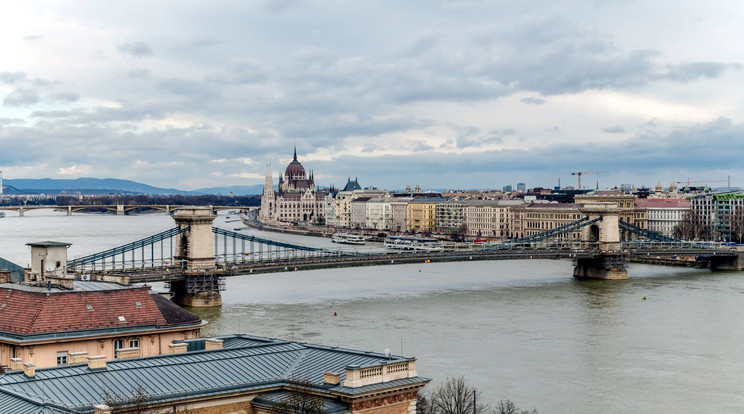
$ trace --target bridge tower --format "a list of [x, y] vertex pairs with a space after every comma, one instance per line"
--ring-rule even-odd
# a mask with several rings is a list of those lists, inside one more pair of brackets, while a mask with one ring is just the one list
[[586, 203], [581, 211], [588, 217], [590, 221], [599, 218], [597, 222], [582, 229], [581, 240], [584, 244], [598, 246], [597, 254], [591, 258], [578, 258], [574, 271], [574, 277], [581, 278], [612, 279], [628, 279], [627, 272], [625, 268], [625, 258], [621, 249], [619, 221], [619, 209], [615, 203], [605, 203]]
[[212, 224], [215, 218], [209, 207], [180, 207], [173, 216], [177, 226], [182, 229], [189, 228], [176, 239], [174, 262], [179, 263], [184, 270], [185, 280], [171, 283], [171, 291], [174, 295], [173, 301], [181, 305], [195, 307], [207, 307], [218, 306], [222, 304], [219, 288], [220, 278], [214, 276], [215, 266], [213, 233]]

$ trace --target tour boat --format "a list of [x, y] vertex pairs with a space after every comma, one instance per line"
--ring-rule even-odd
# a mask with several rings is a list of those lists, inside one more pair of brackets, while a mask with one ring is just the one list
[[386, 248], [402, 250], [442, 250], [442, 246], [440, 244], [438, 239], [433, 238], [402, 236], [388, 236], [385, 240], [384, 244]]
[[335, 243], [347, 244], [356, 245], [362, 245], [366, 243], [366, 239], [364, 236], [345, 233], [337, 233], [332, 235], [331, 241]]

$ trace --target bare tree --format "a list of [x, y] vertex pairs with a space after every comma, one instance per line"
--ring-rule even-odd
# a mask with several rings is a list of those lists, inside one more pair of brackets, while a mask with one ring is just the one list
[[312, 392], [313, 388], [309, 380], [301, 380], [296, 382], [288, 388], [286, 396], [275, 406], [276, 410], [279, 414], [325, 414], [325, 410], [323, 406], [323, 399]]
[[533, 411], [525, 410], [521, 410], [513, 401], [509, 400], [501, 400], [496, 405], [493, 411], [493, 414], [536, 414], [538, 413], [536, 409], [531, 410]]
[[102, 397], [103, 403], [111, 409], [112, 414], [162, 414], [166, 413], [179, 414], [192, 414], [196, 412], [188, 408], [185, 404], [165, 405], [157, 405], [154, 398], [146, 393], [143, 387], [138, 385], [137, 389], [126, 395], [119, 395], [105, 388]]
[[701, 214], [693, 210], [686, 212], [682, 220], [674, 229], [674, 237], [679, 239], [692, 240], [713, 240], [715, 231], [713, 227]]
[[[490, 409], [489, 405], [480, 401], [481, 392], [474, 388], [467, 385], [463, 377], [449, 378], [443, 383], [431, 394], [431, 414], [470, 414], [487, 413]], [[474, 411], [474, 403], [476, 405]]]
[[112, 413], [142, 414], [151, 413], [153, 412], [151, 408], [153, 399], [146, 393], [142, 386], [138, 385], [137, 389], [133, 390], [130, 394], [121, 395], [113, 392], [105, 388], [102, 397], [104, 404], [111, 408]]

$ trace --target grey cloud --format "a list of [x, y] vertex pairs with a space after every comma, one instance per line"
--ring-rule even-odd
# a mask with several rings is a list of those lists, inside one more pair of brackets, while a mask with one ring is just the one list
[[14, 118], [0, 118], [0, 126], [12, 125], [17, 124], [23, 124], [26, 122], [22, 119]]
[[267, 71], [260, 62], [245, 61], [239, 62], [233, 65], [232, 70], [232, 80], [237, 83], [255, 83], [262, 82], [268, 79], [269, 75]]
[[742, 67], [737, 64], [725, 64], [714, 62], [694, 62], [670, 66], [667, 73], [662, 77], [676, 82], [687, 83], [702, 78], [718, 78], [726, 69], [739, 69]]
[[625, 131], [625, 129], [621, 126], [612, 126], [608, 127], [602, 128], [602, 131], [606, 133], [613, 134], [617, 134], [626, 132]]
[[273, 13], [281, 13], [291, 9], [299, 7], [303, 2], [302, 0], [264, 0], [260, 2], [260, 7], [265, 10], [269, 11]]
[[39, 35], [31, 35], [21, 38], [24, 40], [28, 41], [32, 41], [39, 40], [43, 38], [43, 36]]
[[135, 79], [140, 80], [148, 79], [150, 76], [149, 70], [145, 69], [132, 69], [126, 73], [126, 76], [131, 79]]
[[79, 100], [79, 95], [78, 95], [74, 93], [68, 92], [66, 93], [56, 93], [49, 96], [49, 99], [54, 100], [52, 101], [64, 102], [68, 103], [75, 102]]
[[186, 49], [197, 49], [206, 48], [223, 44], [224, 42], [216, 38], [208, 37], [200, 37], [194, 39], [186, 45]]
[[26, 75], [24, 72], [10, 72], [4, 71], [0, 73], [0, 82], [7, 84], [13, 84], [18, 81], [25, 79]]
[[560, 132], [560, 128], [558, 126], [555, 126], [548, 128], [548, 132], [554, 133], [558, 133]]
[[408, 57], [419, 56], [428, 52], [435, 48], [440, 43], [441, 35], [434, 32], [427, 32], [418, 36], [409, 47], [406, 48], [400, 55], [404, 57]]
[[521, 102], [532, 105], [541, 105], [547, 102], [543, 99], [539, 98], [527, 97], [528, 98], [524, 98], [520, 99]]
[[19, 88], [5, 96], [4, 103], [3, 101], [4, 106], [14, 107], [29, 106], [39, 102], [40, 98], [36, 90], [32, 89], [23, 88]]
[[186, 79], [173, 78], [160, 81], [156, 83], [157, 87], [174, 94], [200, 99], [211, 99], [217, 97], [219, 94], [215, 86], [207, 84], [204, 82], [195, 81]]
[[147, 42], [141, 41], [128, 41], [124, 43], [117, 46], [117, 48], [120, 52], [131, 55], [136, 57], [149, 56], [153, 54], [153, 50], [152, 49]]

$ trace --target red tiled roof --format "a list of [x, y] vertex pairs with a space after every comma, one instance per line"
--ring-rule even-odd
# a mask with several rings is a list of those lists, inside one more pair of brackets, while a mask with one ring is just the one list
[[[153, 299], [148, 288], [142, 288], [96, 291], [77, 291], [48, 293], [11, 289], [0, 289], [0, 330], [23, 335], [32, 335], [57, 332], [154, 325], [163, 326], [170, 325]], [[199, 322], [199, 318], [194, 316], [194, 323]], [[124, 316], [125, 322], [120, 321], [120, 316]]]

